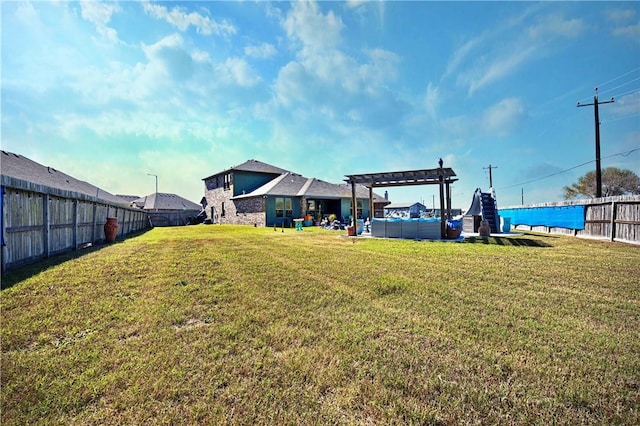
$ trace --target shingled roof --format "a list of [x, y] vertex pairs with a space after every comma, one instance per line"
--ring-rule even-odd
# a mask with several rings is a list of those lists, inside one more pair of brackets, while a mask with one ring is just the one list
[[182, 211], [187, 210], [200, 211], [202, 210], [202, 206], [193, 202], [189, 201], [178, 195], [170, 193], [153, 193], [132, 201], [132, 203], [145, 210], [169, 210], [173, 211], [178, 210]]
[[[319, 198], [330, 199], [351, 198], [351, 186], [344, 184], [335, 184], [313, 178], [307, 178], [298, 174], [292, 173], [286, 173], [279, 176], [248, 194], [244, 194], [233, 197], [232, 199], [238, 199], [269, 195], [296, 197]], [[356, 189], [356, 194], [358, 198], [369, 198], [368, 188], [357, 184]], [[374, 193], [374, 201], [385, 201], [384, 198]]]
[[17, 179], [26, 182], [51, 188], [83, 194], [116, 204], [127, 205], [126, 201], [110, 193], [87, 182], [79, 180], [73, 177], [51, 167], [40, 164], [21, 155], [1, 150], [0, 159], [1, 176]]
[[259, 173], [264, 173], [278, 175], [285, 174], [290, 172], [286, 170], [254, 159], [251, 159], [239, 165], [221, 171], [202, 179], [205, 180], [215, 176], [227, 173], [231, 171], [245, 171]]

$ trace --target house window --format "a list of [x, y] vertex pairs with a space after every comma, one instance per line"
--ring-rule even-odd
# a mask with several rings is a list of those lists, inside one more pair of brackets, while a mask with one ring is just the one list
[[277, 218], [293, 218], [293, 212], [292, 207], [293, 203], [291, 198], [275, 197], [275, 209]]
[[292, 200], [291, 198], [285, 198], [285, 215], [287, 218], [291, 218], [293, 217], [292, 204], [293, 206]]
[[224, 175], [224, 188], [225, 190], [229, 190], [231, 185], [232, 177], [231, 173], [228, 173]]
[[[362, 200], [357, 200], [357, 218], [362, 218], [363, 211], [363, 205]], [[352, 212], [353, 208], [353, 204], [351, 200], [350, 207], [350, 212]]]
[[284, 198], [275, 197], [275, 204], [276, 218], [280, 218], [284, 217]]
[[225, 202], [222, 202], [221, 207], [221, 217], [225, 217]]

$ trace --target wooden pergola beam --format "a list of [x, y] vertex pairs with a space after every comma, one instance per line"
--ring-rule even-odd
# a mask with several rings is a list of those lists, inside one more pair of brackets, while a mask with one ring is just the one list
[[423, 185], [431, 185], [435, 184], [439, 185], [440, 198], [441, 226], [441, 238], [445, 238], [446, 234], [446, 219], [451, 218], [451, 204], [450, 185], [454, 182], [458, 180], [454, 171], [450, 168], [439, 168], [435, 169], [428, 169], [404, 171], [372, 173], [363, 174], [347, 175], [345, 181], [351, 184], [352, 188], [352, 208], [353, 226], [357, 229], [357, 208], [356, 189], [355, 185], [359, 184], [369, 188], [370, 200], [370, 209], [372, 209], [373, 203], [373, 188], [382, 187]]

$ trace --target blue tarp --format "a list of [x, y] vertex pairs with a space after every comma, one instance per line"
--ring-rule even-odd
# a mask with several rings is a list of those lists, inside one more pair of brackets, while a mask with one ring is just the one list
[[502, 209], [499, 210], [500, 216], [509, 217], [512, 225], [545, 226], [550, 227], [558, 227], [570, 229], [583, 230], [585, 227], [585, 205], [573, 205], [571, 206], [554, 206]]

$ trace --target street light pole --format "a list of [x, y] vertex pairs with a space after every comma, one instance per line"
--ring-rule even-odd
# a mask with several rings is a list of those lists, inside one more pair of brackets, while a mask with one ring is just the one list
[[147, 173], [147, 175], [156, 177], [155, 178], [155, 193], [154, 206], [155, 210], [157, 210], [158, 196], [158, 176], [154, 174]]

